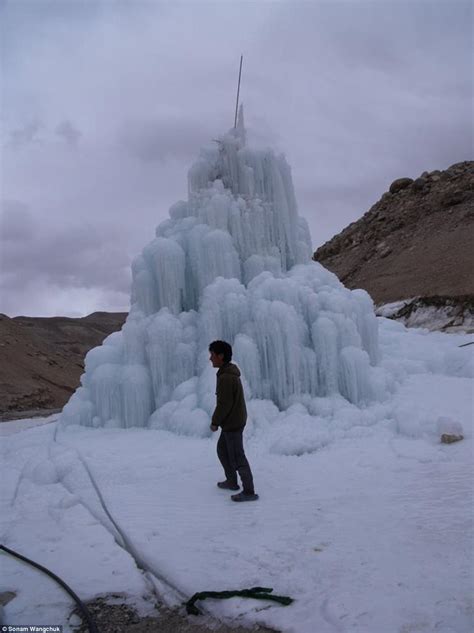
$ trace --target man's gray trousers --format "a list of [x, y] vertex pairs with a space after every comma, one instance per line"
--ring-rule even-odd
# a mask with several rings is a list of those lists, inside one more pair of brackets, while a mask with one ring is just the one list
[[222, 430], [217, 445], [217, 455], [222, 465], [228, 482], [233, 485], [237, 485], [237, 471], [241, 479], [244, 493], [249, 494], [254, 494], [254, 487], [252, 474], [249, 463], [246, 457], [243, 446], [243, 428], [235, 431], [226, 431]]

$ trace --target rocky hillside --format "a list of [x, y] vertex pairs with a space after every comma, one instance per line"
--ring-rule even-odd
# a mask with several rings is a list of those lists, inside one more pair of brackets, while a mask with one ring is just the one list
[[82, 318], [51, 317], [53, 318], [21, 317], [10, 318], [5, 315], [0, 315], [0, 344], [2, 361], [0, 365], [0, 419], [14, 418], [21, 412], [21, 417], [26, 417], [38, 410], [59, 409], [67, 402], [70, 396], [77, 387], [84, 367], [84, 357], [88, 350], [100, 344], [106, 336], [122, 327], [126, 317], [126, 313], [112, 313], [98, 312]]
[[350, 288], [364, 288], [370, 293], [377, 305], [415, 298], [439, 309], [444, 303], [463, 315], [472, 310], [474, 292], [474, 160], [453, 165], [445, 171], [425, 172], [415, 179], [401, 178], [393, 182], [390, 187], [363, 217], [350, 225], [316, 251], [313, 258], [337, 274], [343, 283]]

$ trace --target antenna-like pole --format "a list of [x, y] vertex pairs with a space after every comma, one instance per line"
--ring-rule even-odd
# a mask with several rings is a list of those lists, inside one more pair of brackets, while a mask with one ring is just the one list
[[239, 76], [238, 81], [238, 85], [236, 103], [235, 114], [234, 125], [234, 129], [236, 128], [237, 124], [238, 109], [239, 97], [240, 89], [241, 75], [242, 69], [243, 55], [241, 55], [240, 62]]

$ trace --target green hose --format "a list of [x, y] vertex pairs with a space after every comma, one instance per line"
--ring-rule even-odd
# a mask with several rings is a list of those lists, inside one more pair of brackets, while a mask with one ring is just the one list
[[272, 594], [273, 588], [257, 587], [243, 590], [222, 591], [218, 592], [214, 591], [206, 591], [195, 593], [190, 600], [184, 603], [188, 614], [193, 615], [200, 615], [201, 613], [195, 605], [196, 601], [208, 598], [221, 599], [227, 599], [235, 596], [263, 600], [269, 600], [274, 601], [286, 606], [291, 604], [294, 600], [291, 597], [274, 595]]

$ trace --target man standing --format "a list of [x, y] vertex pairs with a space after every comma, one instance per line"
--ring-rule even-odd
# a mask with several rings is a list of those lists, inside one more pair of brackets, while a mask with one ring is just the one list
[[247, 418], [246, 405], [238, 367], [230, 362], [232, 358], [232, 348], [230, 344], [224, 341], [214, 341], [209, 346], [210, 360], [214, 368], [218, 368], [217, 377], [216, 393], [217, 401], [210, 428], [214, 433], [221, 426], [221, 433], [217, 445], [217, 454], [225, 472], [226, 480], [217, 484], [220, 489], [238, 490], [237, 471], [242, 482], [243, 491], [230, 497], [234, 502], [257, 500], [259, 495], [255, 494], [252, 473], [243, 448], [243, 431]]

